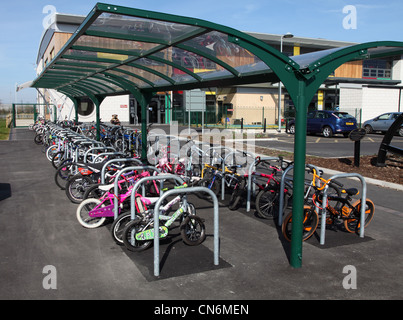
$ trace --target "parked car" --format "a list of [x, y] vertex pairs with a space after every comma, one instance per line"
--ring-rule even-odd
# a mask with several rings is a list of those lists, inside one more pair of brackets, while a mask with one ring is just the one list
[[[389, 130], [389, 128], [402, 113], [403, 112], [388, 112], [390, 113], [386, 113], [379, 115], [379, 116], [364, 122], [363, 126], [367, 133], [372, 133], [378, 131], [385, 133]], [[401, 136], [403, 136], [403, 123], [400, 128], [396, 132]]]
[[[307, 133], [320, 133], [329, 138], [336, 134], [343, 134], [346, 138], [352, 130], [357, 129], [357, 120], [351, 115], [346, 112], [333, 111], [323, 110], [317, 110], [308, 112], [307, 117]], [[288, 129], [291, 134], [295, 134], [295, 120], [291, 119], [288, 125]]]

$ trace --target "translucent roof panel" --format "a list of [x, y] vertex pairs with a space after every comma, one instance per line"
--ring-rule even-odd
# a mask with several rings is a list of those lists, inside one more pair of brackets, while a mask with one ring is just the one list
[[200, 29], [200, 28], [177, 23], [168, 22], [131, 16], [108, 13], [102, 13], [87, 30], [87, 34], [91, 34], [101, 36], [106, 36], [126, 39], [137, 39], [142, 42], [161, 43], [166, 43], [168, 44], [176, 41], [186, 35]]
[[[98, 3], [62, 49], [43, 71], [33, 83], [34, 87], [42, 87], [63, 88], [66, 92], [69, 86], [74, 92], [81, 85], [106, 94], [114, 94], [117, 89], [153, 91], [171, 90], [213, 86], [217, 81], [231, 79], [238, 83], [252, 83], [248, 75], [263, 74], [271, 75], [263, 80], [268, 81], [270, 77], [276, 77], [266, 63], [251, 51], [257, 48], [259, 52], [264, 52], [263, 47], [272, 50], [269, 46], [239, 31], [202, 20], [130, 8]], [[273, 50], [274, 54], [285, 60], [285, 56]], [[92, 84], [87, 80], [96, 78]], [[255, 47], [255, 42], [263, 48]]]
[[202, 52], [208, 56], [214, 57], [233, 68], [236, 68], [241, 74], [243, 71], [243, 66], [247, 66], [260, 61], [260, 59], [249, 51], [234, 43], [229, 41], [229, 35], [217, 31], [213, 31], [208, 33], [200, 35], [185, 42], [181, 45], [181, 48], [191, 48], [198, 52]]

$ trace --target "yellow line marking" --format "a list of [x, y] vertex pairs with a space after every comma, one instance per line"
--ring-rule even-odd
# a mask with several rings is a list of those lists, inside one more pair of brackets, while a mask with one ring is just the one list
[[316, 143], [318, 143], [321, 139], [322, 138], [318, 138], [315, 142]]

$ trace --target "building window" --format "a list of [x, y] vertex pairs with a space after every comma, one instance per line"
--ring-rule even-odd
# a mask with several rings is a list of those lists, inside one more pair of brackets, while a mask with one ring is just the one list
[[51, 48], [53, 49], [50, 51], [50, 60], [54, 60], [53, 59], [55, 56], [55, 48]]
[[377, 59], [374, 59], [370, 60], [365, 60], [363, 63], [363, 78], [378, 79], [391, 79], [392, 75], [392, 61], [386, 60]]
[[94, 106], [93, 102], [89, 99], [82, 99], [79, 104], [78, 110], [78, 114], [82, 116], [87, 116], [91, 115], [94, 111]]

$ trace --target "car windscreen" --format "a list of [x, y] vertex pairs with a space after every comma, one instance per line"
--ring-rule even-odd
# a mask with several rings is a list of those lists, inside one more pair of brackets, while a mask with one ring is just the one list
[[353, 119], [355, 118], [351, 115], [345, 112], [333, 112], [333, 115], [339, 118], [340, 119]]

